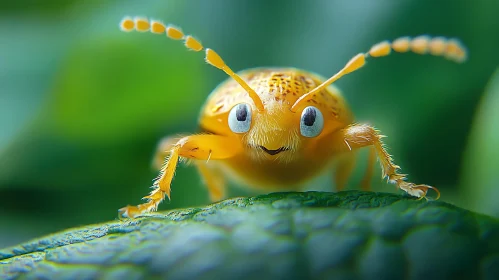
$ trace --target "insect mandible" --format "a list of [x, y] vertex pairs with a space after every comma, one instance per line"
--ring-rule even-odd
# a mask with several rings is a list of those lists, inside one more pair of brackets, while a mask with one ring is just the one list
[[[412, 196], [423, 198], [431, 188], [440, 196], [439, 190], [428, 185], [408, 182], [405, 174], [398, 173], [400, 167], [396, 165], [382, 142], [380, 132], [369, 125], [356, 123], [340, 91], [332, 83], [365, 65], [366, 59], [387, 56], [393, 51], [441, 56], [456, 62], [464, 62], [468, 56], [466, 50], [458, 40], [441, 37], [418, 36], [413, 38], [402, 37], [391, 42], [386, 41], [373, 45], [367, 53], [358, 53], [338, 72], [328, 79], [306, 71], [292, 68], [261, 68], [248, 70], [235, 74], [214, 50], [204, 47], [196, 38], [185, 34], [178, 28], [158, 21], [137, 17], [125, 17], [120, 24], [121, 30], [165, 34], [171, 39], [182, 40], [187, 48], [197, 52], [205, 50], [205, 61], [226, 73], [230, 78], [218, 86], [210, 95], [200, 113], [199, 124], [201, 133], [183, 137], [168, 137], [163, 139], [158, 146], [155, 158], [161, 173], [154, 182], [152, 192], [144, 198], [148, 201], [137, 206], [129, 206], [119, 209], [121, 217], [130, 217], [156, 210], [159, 204], [167, 195], [170, 200], [170, 187], [179, 159], [191, 159], [207, 186], [212, 202], [224, 198], [227, 180], [231, 180], [247, 186], [264, 190], [300, 190], [309, 180], [335, 167], [334, 179], [337, 190], [342, 190], [353, 170], [356, 151], [364, 146], [369, 149], [368, 164], [361, 184], [363, 189], [368, 190], [376, 159], [380, 162], [383, 177]], [[160, 165], [165, 157], [165, 163]]]

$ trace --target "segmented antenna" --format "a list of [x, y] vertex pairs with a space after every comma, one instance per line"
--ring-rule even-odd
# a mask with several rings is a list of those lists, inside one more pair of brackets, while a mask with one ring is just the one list
[[370, 56], [375, 58], [379, 57], [388, 56], [393, 49], [396, 52], [404, 53], [409, 51], [418, 54], [430, 54], [436, 56], [442, 56], [454, 62], [461, 63], [467, 59], [467, 52], [464, 46], [456, 39], [448, 39], [444, 37], [431, 37], [424, 35], [412, 38], [408, 37], [402, 37], [395, 40], [391, 43], [388, 41], [381, 42], [372, 46], [368, 53], [359, 53], [348, 62], [345, 67], [313, 90], [302, 96], [294, 103], [291, 109], [294, 112], [303, 103], [313, 98], [313, 96], [343, 76], [359, 69], [365, 65], [365, 59]]
[[184, 45], [189, 49], [197, 52], [205, 50], [205, 61], [215, 67], [223, 71], [235, 80], [239, 85], [245, 89], [259, 111], [264, 111], [264, 107], [263, 103], [258, 95], [242, 78], [232, 71], [230, 67], [226, 65], [222, 58], [213, 50], [209, 48], [205, 49], [201, 43], [196, 39], [190, 35], [185, 35], [181, 30], [181, 29], [172, 25], [166, 25], [159, 21], [153, 20], [150, 21], [145, 18], [139, 17], [124, 17], [121, 22], [120, 25], [121, 30], [127, 32], [135, 31], [142, 32], [149, 32], [157, 34], [165, 34], [170, 38], [176, 40], [184, 40]]

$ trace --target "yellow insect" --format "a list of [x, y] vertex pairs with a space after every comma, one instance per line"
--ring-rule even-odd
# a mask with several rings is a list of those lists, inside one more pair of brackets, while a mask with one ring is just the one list
[[363, 189], [369, 189], [375, 161], [379, 159], [382, 169], [382, 177], [413, 196], [421, 198], [426, 196], [428, 190], [433, 189], [440, 196], [438, 189], [427, 185], [407, 182], [405, 174], [398, 173], [399, 166], [395, 165], [381, 140], [383, 136], [374, 128], [368, 125], [354, 123], [353, 116], [339, 90], [331, 84], [343, 76], [364, 66], [366, 58], [388, 56], [392, 50], [400, 53], [411, 51], [415, 53], [442, 56], [456, 62], [463, 62], [467, 56], [466, 50], [458, 40], [439, 37], [420, 36], [415, 38], [403, 37], [391, 42], [386, 41], [376, 44], [366, 53], [358, 53], [338, 72], [327, 80], [309, 72], [292, 68], [265, 68], [248, 70], [235, 74], [215, 51], [205, 47], [191, 35], [186, 35], [178, 28], [142, 18], [125, 17], [120, 24], [121, 30], [166, 34], [170, 39], [183, 40], [187, 48], [196, 51], [205, 50], [205, 60], [231, 77], [212, 92], [201, 111], [199, 122], [202, 133], [179, 138], [169, 137], [161, 141], [155, 157], [160, 164], [163, 158], [168, 158], [162, 167], [160, 175], [153, 185], [154, 190], [144, 198], [148, 201], [142, 205], [122, 207], [119, 211], [122, 217], [134, 217], [142, 213], [156, 210], [159, 204], [167, 195], [170, 199], [170, 187], [179, 159], [191, 159], [199, 171], [208, 189], [212, 202], [224, 198], [226, 183], [229, 179], [244, 185], [265, 190], [299, 190], [308, 181], [320, 174], [333, 169], [333, 159], [336, 163], [335, 182], [337, 190], [343, 189], [353, 169], [356, 149], [369, 146], [368, 166], [362, 184]]

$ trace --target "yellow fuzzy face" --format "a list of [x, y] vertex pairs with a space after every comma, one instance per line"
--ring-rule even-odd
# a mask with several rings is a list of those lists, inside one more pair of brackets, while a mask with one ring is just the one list
[[298, 99], [315, 88], [324, 81], [321, 77], [301, 70], [290, 68], [283, 68], [267, 69], [254, 69], [245, 71], [239, 74], [258, 95], [264, 106], [264, 111], [259, 111], [253, 101], [244, 89], [232, 79], [226, 81], [213, 91], [201, 112], [200, 125], [203, 131], [237, 138], [248, 154], [254, 159], [273, 161], [277, 159], [289, 162], [294, 159], [299, 160], [298, 154], [306, 155], [310, 148], [316, 147], [321, 137], [331, 133], [351, 123], [352, 116], [339, 91], [333, 87], [328, 87], [293, 111], [291, 109]]

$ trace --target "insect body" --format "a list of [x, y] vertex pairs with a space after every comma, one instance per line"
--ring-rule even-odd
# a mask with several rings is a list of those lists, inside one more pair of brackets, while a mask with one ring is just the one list
[[368, 189], [376, 158], [380, 161], [383, 177], [411, 195], [419, 198], [426, 197], [428, 189], [434, 189], [440, 195], [437, 189], [427, 185], [418, 185], [406, 181], [406, 175], [398, 173], [399, 168], [385, 149], [379, 131], [368, 125], [354, 123], [352, 114], [338, 89], [331, 84], [343, 76], [364, 66], [366, 58], [386, 56], [393, 50], [399, 52], [431, 53], [460, 63], [466, 59], [466, 51], [457, 40], [438, 37], [419, 36], [415, 38], [403, 37], [391, 42], [386, 41], [374, 45], [368, 53], [358, 53], [338, 73], [327, 79], [308, 72], [292, 68], [266, 68], [249, 70], [235, 74], [215, 51], [204, 48], [200, 42], [173, 26], [167, 26], [160, 22], [137, 18], [126, 18], [122, 19], [121, 26], [122, 31], [149, 31], [153, 33], [164, 34], [173, 39], [183, 40], [187, 48], [196, 51], [206, 50], [205, 61], [222, 70], [231, 77], [214, 90], [203, 107], [199, 120], [202, 133], [178, 138], [166, 138], [160, 143], [156, 157], [159, 164], [166, 156], [167, 162], [162, 166], [160, 175], [154, 184], [154, 190], [145, 198], [147, 202], [137, 206], [128, 206], [119, 210], [123, 217], [134, 217], [139, 214], [156, 210], [158, 205], [166, 196], [170, 197], [170, 185], [180, 158], [191, 159], [198, 169], [205, 182], [213, 201], [224, 198], [226, 180], [231, 179], [248, 186], [268, 190], [298, 190], [308, 181], [321, 173], [333, 170], [332, 163], [336, 160], [335, 182], [338, 190], [343, 189], [352, 170], [356, 152], [361, 147], [369, 148], [368, 166], [362, 185], [364, 189]]

